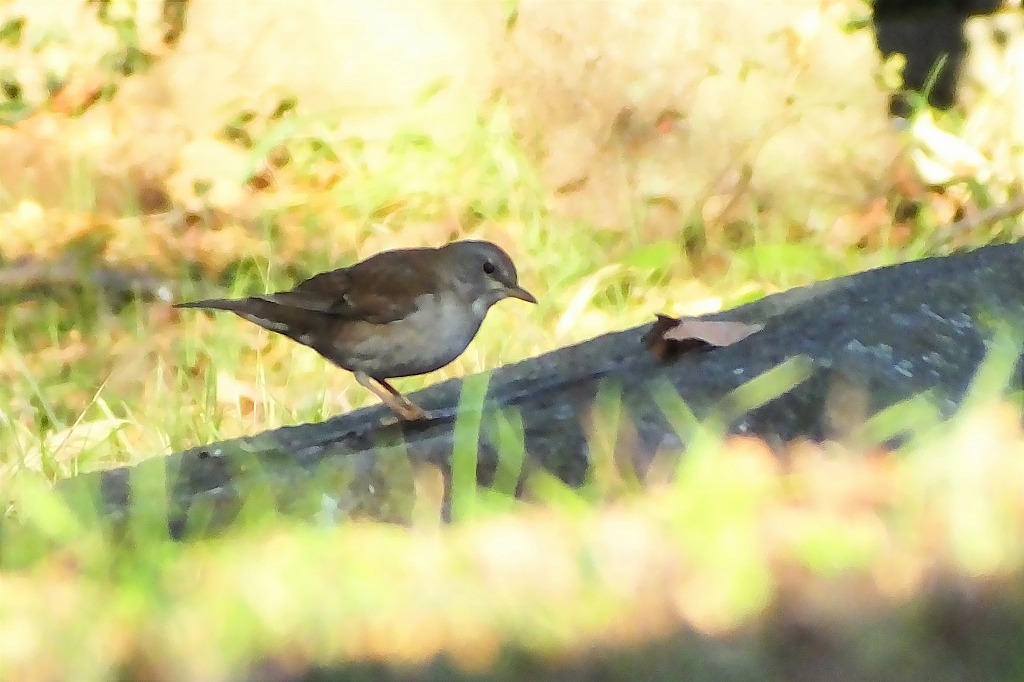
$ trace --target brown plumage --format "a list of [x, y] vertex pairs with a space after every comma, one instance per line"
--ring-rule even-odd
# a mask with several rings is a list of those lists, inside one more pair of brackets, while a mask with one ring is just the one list
[[230, 311], [273, 332], [279, 333], [311, 348], [336, 365], [353, 372], [358, 382], [373, 392], [402, 419], [413, 420], [429, 417], [426, 412], [403, 397], [386, 379], [422, 374], [441, 368], [459, 356], [475, 336], [490, 307], [504, 298], [513, 297], [536, 304], [536, 299], [518, 284], [517, 270], [506, 252], [490, 242], [465, 240], [434, 248], [399, 249], [381, 252], [351, 266], [315, 275], [288, 291], [237, 299], [211, 299], [179, 304], [175, 307]]

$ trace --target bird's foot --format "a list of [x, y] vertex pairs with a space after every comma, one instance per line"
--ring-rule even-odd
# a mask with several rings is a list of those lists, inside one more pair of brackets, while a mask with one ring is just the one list
[[424, 409], [413, 403], [383, 379], [372, 379], [367, 375], [361, 372], [356, 372], [355, 377], [359, 383], [373, 392], [400, 420], [413, 422], [418, 421], [423, 421], [431, 419], [432, 415]]
[[404, 403], [398, 401], [395, 405], [390, 404], [388, 405], [397, 416], [402, 420], [412, 422], [429, 420], [433, 418], [432, 414], [415, 404], [406, 400]]

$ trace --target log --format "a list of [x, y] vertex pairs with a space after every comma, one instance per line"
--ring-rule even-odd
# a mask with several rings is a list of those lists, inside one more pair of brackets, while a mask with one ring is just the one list
[[[457, 409], [462, 389], [482, 386], [478, 376], [436, 384], [410, 397], [437, 416], [425, 423], [397, 423], [383, 405], [364, 408], [314, 424], [286, 427], [239, 439], [214, 443], [127, 467], [67, 479], [59, 488], [71, 499], [84, 500], [98, 491], [101, 514], [119, 518], [166, 487], [169, 528], [176, 537], [219, 528], [239, 514], [261, 509], [305, 519], [367, 516], [384, 520], [406, 522], [431, 480], [443, 482], [445, 515], [449, 514], [453, 449], [477, 445], [477, 479], [482, 484], [511, 479], [520, 495], [532, 494], [527, 481], [545, 471], [570, 486], [584, 485], [592, 468], [611, 459], [640, 477], [684, 452], [695, 431], [686, 409], [699, 421], [717, 421], [726, 433], [754, 435], [781, 447], [794, 439], [857, 439], [863, 419], [901, 403], [910, 405], [900, 421], [905, 430], [882, 434], [896, 445], [933, 422], [951, 417], [962, 404], [983, 362], [1000, 337], [1009, 339], [1008, 388], [1023, 387], [1018, 338], [1024, 319], [1024, 246], [1014, 243], [884, 267], [787, 291], [705, 318], [763, 324], [763, 330], [726, 347], [698, 349], [664, 361], [653, 356], [643, 344], [650, 325], [607, 334], [493, 371], [483, 404]], [[506, 464], [525, 451], [522, 467]]]

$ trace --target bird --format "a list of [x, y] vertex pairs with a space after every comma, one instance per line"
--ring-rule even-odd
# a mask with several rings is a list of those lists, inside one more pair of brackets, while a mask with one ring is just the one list
[[174, 307], [231, 312], [248, 321], [307, 346], [338, 367], [352, 372], [357, 382], [375, 394], [402, 421], [430, 420], [431, 414], [402, 395], [387, 380], [427, 373], [444, 367], [461, 355], [476, 335], [491, 306], [509, 297], [536, 304], [538, 300], [519, 284], [517, 269], [508, 254], [493, 242], [461, 239], [438, 247], [401, 248], [382, 251], [352, 265], [314, 275], [289, 290], [237, 299], [217, 298], [178, 303]]

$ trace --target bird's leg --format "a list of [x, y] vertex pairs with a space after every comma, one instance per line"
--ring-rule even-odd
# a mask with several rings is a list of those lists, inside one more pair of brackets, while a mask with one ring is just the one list
[[[372, 392], [401, 419], [408, 421], [416, 421], [430, 418], [430, 414], [403, 396], [387, 382], [381, 379], [373, 379], [368, 375], [362, 372], [354, 372], [355, 377], [358, 383]], [[385, 390], [381, 390], [381, 385]]]
[[431, 415], [428, 411], [424, 410], [404, 396], [387, 381], [383, 379], [375, 379], [375, 381], [385, 388], [389, 393], [403, 403], [413, 414], [417, 415], [415, 419], [429, 419]]

